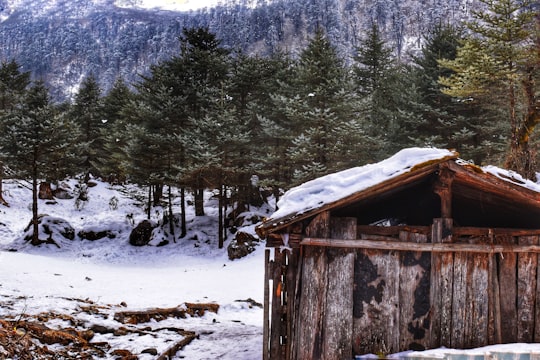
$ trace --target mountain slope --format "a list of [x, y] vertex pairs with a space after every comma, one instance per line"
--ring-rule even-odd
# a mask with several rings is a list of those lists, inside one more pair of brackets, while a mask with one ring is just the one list
[[143, 0], [52, 0], [0, 0], [0, 60], [14, 59], [36, 78], [44, 79], [51, 89], [55, 100], [68, 100], [75, 94], [82, 79], [91, 72], [96, 76], [104, 91], [108, 90], [116, 78], [121, 77], [131, 83], [138, 80], [138, 75], [146, 73], [150, 66], [178, 53], [178, 37], [184, 27], [206, 26], [220, 38], [225, 46], [252, 54], [266, 55], [280, 49], [296, 53], [305, 46], [316, 28], [323, 27], [345, 58], [349, 59], [372, 22], [377, 22], [397, 54], [404, 55], [408, 49], [418, 47], [423, 34], [440, 21], [455, 23], [466, 17], [476, 0], [331, 0], [228, 0], [215, 7], [183, 12], [146, 8]]

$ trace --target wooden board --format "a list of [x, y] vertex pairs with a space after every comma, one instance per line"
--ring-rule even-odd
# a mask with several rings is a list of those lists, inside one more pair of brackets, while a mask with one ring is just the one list
[[[536, 306], [535, 307], [535, 328], [533, 340], [536, 343], [540, 343], [540, 266], [538, 266], [536, 270], [537, 274], [536, 279], [536, 283], [535, 302]], [[540, 255], [537, 255], [537, 265], [540, 265]]]
[[[517, 255], [512, 253], [507, 253], [503, 254], [498, 254], [499, 270], [500, 301], [501, 323], [501, 339], [502, 343], [512, 343], [517, 342], [517, 313], [516, 309], [517, 285], [516, 287], [517, 279], [516, 267], [517, 263]], [[514, 237], [506, 236], [497, 236], [497, 242], [512, 244], [516, 243]]]
[[489, 270], [489, 255], [485, 254], [468, 254], [468, 278], [467, 301], [469, 305], [467, 308], [468, 312], [465, 318], [464, 341], [463, 347], [468, 348], [473, 348], [487, 345], [488, 335], [488, 318], [489, 306], [488, 292], [489, 278], [488, 274]]
[[[517, 264], [517, 341], [520, 342], [533, 342], [534, 334], [535, 308], [537, 259], [537, 255], [524, 253], [518, 255]], [[519, 244], [525, 245], [538, 244], [538, 236], [518, 237]]]
[[271, 269], [270, 254], [270, 250], [266, 249], [265, 252], [265, 261], [264, 284], [264, 304], [263, 327], [263, 349], [262, 360], [269, 360], [270, 356], [269, 340], [270, 336], [270, 279]]
[[452, 321], [451, 329], [451, 348], [462, 348], [465, 341], [465, 323], [468, 321], [466, 317], [469, 311], [468, 307], [470, 306], [467, 300], [467, 282], [468, 270], [467, 261], [468, 255], [465, 253], [456, 253], [454, 256], [453, 266], [454, 264], [453, 277], [452, 306], [452, 313], [451, 317]]
[[293, 359], [295, 358], [291, 355], [295, 353], [294, 341], [292, 341], [297, 328], [297, 323], [298, 309], [296, 292], [298, 288], [297, 279], [298, 281], [299, 265], [298, 263], [299, 259], [299, 249], [293, 249], [292, 252], [287, 251], [287, 270], [285, 275], [286, 305], [286, 311], [284, 319], [286, 323], [286, 339], [285, 343], [286, 349], [286, 359]]
[[494, 255], [489, 257], [489, 285], [490, 287], [488, 295], [488, 344], [497, 344], [502, 342], [501, 337], [501, 320], [500, 297], [500, 287], [499, 283], [497, 259], [495, 258], [499, 255]]
[[296, 359], [321, 359], [323, 352], [323, 340], [326, 335], [324, 327], [324, 303], [326, 302], [327, 268], [327, 262], [324, 248], [309, 247], [304, 250], [304, 256], [302, 270], [300, 303], [298, 324], [299, 324], [297, 331], [298, 339], [294, 340], [298, 342]]
[[[452, 333], [452, 299], [453, 295], [452, 291], [453, 287], [454, 272], [454, 254], [450, 252], [444, 252], [440, 253], [432, 253], [431, 268], [431, 332], [431, 348], [436, 348], [442, 346], [451, 347]], [[432, 244], [440, 244], [449, 239], [442, 234], [448, 233], [443, 229], [450, 229], [452, 224], [451, 219], [434, 219], [432, 231]]]
[[[355, 253], [351, 250], [328, 248], [326, 252], [328, 268], [328, 278], [326, 295], [324, 327], [326, 334], [323, 340], [323, 347], [324, 359], [333, 359], [337, 360], [344, 359], [349, 359], [353, 357], [352, 345], [353, 329], [353, 299], [354, 277], [354, 267]], [[346, 239], [354, 239], [356, 236], [356, 218], [331, 218], [331, 237], [342, 237]]]
[[270, 359], [279, 359], [283, 358], [284, 350], [281, 345], [284, 332], [282, 320], [283, 313], [282, 298], [283, 283], [282, 280], [282, 270], [285, 259], [284, 254], [278, 249], [274, 249], [274, 257], [271, 277], [273, 285], [272, 287], [271, 306], [270, 317], [271, 315], [270, 338]]
[[399, 256], [397, 252], [390, 251], [360, 250], [357, 254], [355, 265], [354, 304], [354, 340], [353, 349], [356, 354], [371, 353], [389, 353], [398, 347], [399, 331]]
[[[430, 347], [430, 281], [431, 255], [426, 252], [414, 252], [408, 251], [400, 253], [399, 290], [399, 348], [394, 351], [409, 350], [424, 350]], [[427, 242], [428, 237], [423, 234], [406, 233], [401, 235], [400, 240], [405, 240], [417, 243], [423, 242]], [[408, 239], [403, 239], [405, 235]]]

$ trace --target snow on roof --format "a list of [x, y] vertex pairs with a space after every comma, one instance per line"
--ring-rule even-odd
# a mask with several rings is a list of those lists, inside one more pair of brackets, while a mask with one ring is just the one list
[[408, 148], [400, 151], [391, 157], [380, 162], [353, 168], [324, 176], [307, 182], [291, 189], [284, 194], [277, 204], [278, 210], [268, 219], [278, 219], [293, 214], [300, 214], [338, 200], [410, 171], [414, 167], [423, 163], [453, 157], [457, 157], [457, 153], [449, 150], [432, 148]]
[[534, 182], [530, 180], [524, 178], [519, 174], [513, 171], [509, 170], [502, 169], [492, 165], [488, 165], [481, 168], [485, 172], [495, 176], [501, 179], [526, 188], [536, 192], [540, 192], [540, 184]]
[[[457, 164], [464, 166], [472, 164], [459, 158], [457, 152], [444, 149], [415, 147], [403, 149], [391, 157], [380, 162], [353, 168], [331, 174], [312, 180], [293, 188], [286, 192], [277, 204], [278, 210], [271, 215], [265, 222], [266, 223], [293, 215], [299, 215], [342, 199], [373, 186], [410, 171], [417, 166], [427, 162], [440, 161], [451, 158], [455, 158]], [[524, 178], [516, 172], [489, 165], [480, 168], [483, 172], [494, 176], [500, 179], [536, 192], [540, 192], [540, 184]]]

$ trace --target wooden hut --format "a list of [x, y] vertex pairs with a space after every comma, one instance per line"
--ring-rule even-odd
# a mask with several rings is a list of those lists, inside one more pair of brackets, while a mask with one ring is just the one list
[[280, 202], [281, 208], [270, 218], [257, 227], [258, 234], [267, 241], [266, 262], [265, 294], [264, 359], [351, 359], [360, 354], [384, 354], [441, 347], [470, 348], [499, 343], [540, 342], [540, 277], [538, 266], [540, 219], [540, 187], [516, 174], [493, 167], [480, 168], [459, 159], [457, 154], [448, 150], [414, 148], [404, 150], [383, 162], [345, 171], [314, 180], [287, 192]]

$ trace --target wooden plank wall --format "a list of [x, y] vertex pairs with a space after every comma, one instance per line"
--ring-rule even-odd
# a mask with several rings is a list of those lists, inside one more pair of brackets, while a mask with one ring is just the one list
[[[351, 339], [353, 332], [353, 281], [355, 252], [347, 249], [327, 249], [319, 247], [306, 247], [302, 257], [301, 284], [299, 306], [299, 312], [295, 327], [297, 330], [295, 342], [299, 344], [293, 346], [294, 352], [290, 355], [290, 359], [324, 359], [333, 360], [354, 358]], [[330, 219], [329, 213], [322, 213], [305, 231], [310, 236], [328, 237], [333, 236], [348, 239], [356, 239], [356, 218], [342, 218]], [[322, 222], [332, 226], [321, 226]], [[325, 233], [330, 228], [335, 230]]]
[[[387, 354], [411, 349], [419, 350], [443, 346], [457, 348], [473, 348], [495, 343], [540, 342], [540, 275], [538, 253], [442, 252], [336, 248], [322, 246], [305, 246], [292, 253], [276, 254], [274, 261], [280, 263], [279, 270], [274, 265], [273, 280], [273, 300], [269, 343], [271, 359], [338, 359], [351, 358], [356, 354]], [[431, 234], [402, 231], [396, 241], [405, 242], [448, 242], [474, 244], [487, 244], [539, 245], [539, 236], [481, 235], [461, 235], [452, 239], [452, 219], [435, 219]], [[333, 219], [326, 212], [304, 230], [307, 237], [356, 239], [355, 218]], [[279, 300], [275, 299], [281, 287], [285, 292]]]
[[[382, 354], [397, 352], [397, 349], [422, 349], [429, 346], [430, 332], [430, 274], [431, 260], [428, 253], [405, 251], [371, 250], [358, 250], [355, 264], [354, 325], [353, 345], [355, 354], [363, 354], [367, 353]], [[401, 241], [427, 242], [427, 235], [407, 233], [399, 235]]]

